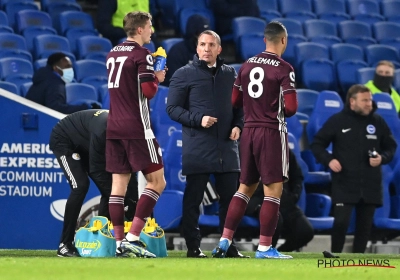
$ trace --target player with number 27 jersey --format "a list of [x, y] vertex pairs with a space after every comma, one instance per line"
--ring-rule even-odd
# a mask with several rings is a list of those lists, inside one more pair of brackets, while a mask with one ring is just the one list
[[241, 67], [234, 85], [240, 91], [234, 90], [233, 95], [233, 102], [236, 107], [243, 106], [245, 122], [244, 127], [267, 127], [286, 132], [285, 116], [292, 115], [290, 112], [285, 113], [285, 105], [287, 110], [291, 111], [292, 103], [297, 103], [297, 101], [285, 100], [285, 95], [296, 94], [295, 85], [295, 75], [292, 66], [275, 54], [265, 51], [257, 55], [248, 59]]
[[[155, 91], [146, 89], [153, 86], [154, 81], [158, 84], [153, 68], [153, 59], [148, 49], [141, 46], [137, 43], [133, 41], [127, 41], [114, 47], [107, 56], [107, 67], [109, 75], [108, 85], [110, 96], [110, 110], [108, 120], [107, 135], [107, 139], [153, 139], [154, 135], [150, 125], [149, 105], [148, 100], [154, 96]], [[146, 90], [152, 94], [146, 94]]]

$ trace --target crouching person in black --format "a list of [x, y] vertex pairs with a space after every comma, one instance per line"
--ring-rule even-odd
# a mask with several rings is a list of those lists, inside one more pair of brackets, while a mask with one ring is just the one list
[[[59, 247], [56, 255], [62, 257], [81, 257], [74, 245], [74, 238], [80, 211], [89, 188], [90, 182], [89, 177], [94, 181], [101, 194], [98, 215], [110, 218], [108, 207], [109, 198], [111, 193], [112, 178], [112, 174], [105, 171], [105, 151], [106, 133], [108, 110], [84, 110], [69, 115], [58, 122], [53, 129], [50, 138], [50, 147], [57, 159], [69, 183], [71, 191], [66, 203], [63, 228]], [[138, 197], [137, 181], [135, 176], [132, 176], [128, 186], [127, 193], [125, 197], [125, 217], [129, 220], [133, 219], [134, 214]]]

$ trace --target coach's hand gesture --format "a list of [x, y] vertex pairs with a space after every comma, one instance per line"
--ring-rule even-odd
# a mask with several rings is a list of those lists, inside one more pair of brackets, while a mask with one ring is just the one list
[[202, 121], [201, 123], [202, 127], [207, 128], [211, 127], [213, 124], [217, 122], [217, 118], [216, 118], [209, 116], [203, 116]]

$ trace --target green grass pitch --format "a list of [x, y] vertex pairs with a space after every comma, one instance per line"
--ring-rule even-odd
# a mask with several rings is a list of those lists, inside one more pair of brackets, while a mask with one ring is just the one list
[[[288, 260], [282, 260], [254, 259], [254, 252], [243, 252], [253, 257], [249, 259], [214, 259], [210, 257], [206, 259], [189, 259], [185, 257], [186, 251], [169, 251], [167, 258], [152, 259], [80, 258], [60, 258], [56, 256], [56, 251], [30, 250], [0, 250], [0, 279], [36, 279], [40, 280], [49, 279], [85, 279], [141, 279], [146, 280], [155, 279], [159, 280], [192, 279], [212, 280], [217, 279], [227, 279], [232, 280], [241, 279], [245, 280], [256, 279], [268, 280], [273, 279], [291, 279], [302, 280], [320, 279], [324, 280], [333, 279], [337, 280], [346, 279], [356, 280], [361, 279], [374, 279], [378, 280], [391, 279], [400, 279], [400, 255], [354, 254], [340, 254], [340, 260], [354, 260], [357, 264], [360, 260], [364, 263], [367, 259], [372, 261], [383, 260], [397, 268], [363, 267], [326, 268], [322, 266], [318, 267], [318, 260], [324, 260], [331, 261], [335, 259], [324, 259], [321, 253], [292, 253], [294, 259]], [[209, 257], [211, 252], [205, 252]]]

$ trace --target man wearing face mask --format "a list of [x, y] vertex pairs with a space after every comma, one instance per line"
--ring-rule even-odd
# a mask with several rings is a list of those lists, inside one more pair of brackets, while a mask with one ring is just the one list
[[392, 62], [385, 60], [381, 60], [378, 64], [375, 71], [374, 79], [369, 81], [364, 85], [370, 89], [372, 94], [380, 93], [381, 92], [385, 92], [390, 94], [394, 103], [396, 110], [400, 116], [400, 96], [398, 92], [392, 87], [394, 76], [394, 72], [395, 68]]
[[64, 53], [54, 53], [48, 57], [47, 65], [36, 71], [33, 77], [33, 84], [27, 93], [26, 98], [40, 104], [65, 114], [68, 114], [87, 109], [99, 109], [100, 107], [95, 103], [88, 103], [77, 105], [71, 105], [66, 103], [66, 83], [71, 83], [74, 77], [74, 73], [70, 59]]

